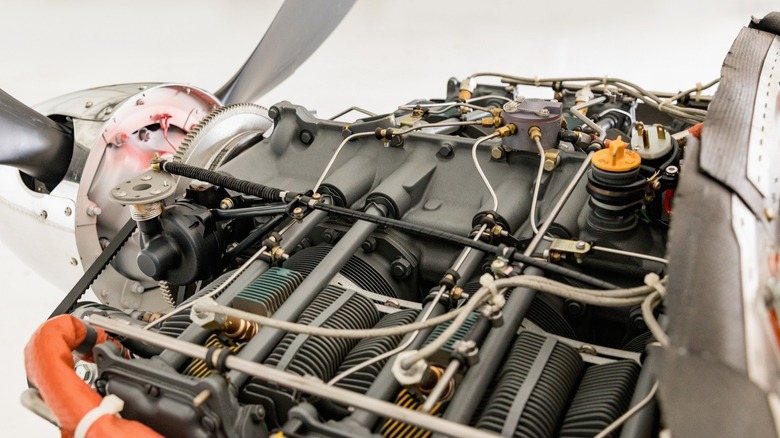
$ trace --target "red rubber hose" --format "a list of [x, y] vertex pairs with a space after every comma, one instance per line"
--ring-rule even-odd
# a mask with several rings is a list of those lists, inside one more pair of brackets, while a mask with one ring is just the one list
[[[86, 339], [87, 329], [84, 322], [70, 315], [62, 315], [47, 321], [38, 328], [25, 348], [25, 366], [28, 378], [33, 385], [38, 388], [43, 399], [59, 420], [62, 437], [71, 437], [82, 418], [101, 403], [102, 397], [74, 373], [73, 350], [78, 348]], [[148, 438], [161, 436], [150, 428], [136, 421], [125, 420], [112, 415], [104, 415], [94, 422], [87, 432], [87, 437]], [[108, 336], [103, 329], [95, 329], [97, 333], [96, 345], [108, 341]], [[93, 360], [91, 352], [83, 359]]]

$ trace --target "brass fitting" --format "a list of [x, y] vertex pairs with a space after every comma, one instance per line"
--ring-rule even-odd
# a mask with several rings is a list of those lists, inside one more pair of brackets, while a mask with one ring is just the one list
[[560, 159], [559, 156], [559, 149], [551, 149], [545, 151], [544, 170], [549, 172], [557, 168], [558, 163]]
[[503, 111], [503, 109], [499, 108], [491, 108], [490, 111], [491, 115], [495, 117], [498, 117], [502, 115]]
[[471, 90], [471, 80], [472, 79], [468, 78], [461, 81], [460, 86], [458, 97], [465, 101], [469, 100], [473, 94]]
[[541, 141], [542, 137], [541, 129], [537, 126], [534, 125], [529, 128], [528, 133], [530, 138], [534, 141]]
[[159, 153], [155, 153], [151, 161], [151, 169], [155, 171], [161, 171], [161, 159]]
[[227, 336], [232, 339], [243, 340], [249, 340], [257, 334], [260, 328], [259, 324], [242, 319], [228, 316], [224, 324], [219, 329]]
[[488, 128], [493, 127], [497, 128], [500, 127], [503, 121], [501, 117], [485, 117], [487, 118], [482, 118], [481, 121], [482, 127], [484, 127]]
[[506, 137], [512, 135], [514, 135], [517, 131], [517, 126], [514, 124], [508, 124], [506, 125], [496, 129], [496, 133], [501, 137]]

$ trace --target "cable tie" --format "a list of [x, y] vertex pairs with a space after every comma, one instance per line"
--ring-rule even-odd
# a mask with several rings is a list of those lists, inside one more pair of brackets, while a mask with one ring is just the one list
[[123, 410], [124, 402], [121, 398], [113, 394], [110, 394], [103, 398], [100, 404], [85, 414], [79, 422], [74, 432], [74, 438], [85, 438], [90, 428], [97, 420], [105, 415], [113, 415], [119, 418], [122, 418], [118, 414]]
[[608, 75], [604, 75], [602, 78], [602, 85], [605, 89], [606, 91], [608, 84], [608, 79], [609, 79]]
[[540, 87], [540, 85], [541, 85], [539, 76], [535, 76], [534, 79], [534, 83], [536, 87]]
[[697, 82], [696, 84], [696, 88], [695, 101], [699, 101], [700, 98], [702, 93], [702, 86], [701, 82]]
[[663, 279], [662, 279], [655, 273], [649, 273], [645, 275], [644, 282], [645, 284], [653, 288], [658, 292], [662, 299], [666, 297], [667, 291], [663, 283]]

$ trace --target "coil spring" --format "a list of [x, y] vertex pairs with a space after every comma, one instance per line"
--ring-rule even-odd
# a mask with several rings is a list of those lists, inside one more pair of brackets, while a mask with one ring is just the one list
[[[287, 370], [300, 375], [313, 375], [324, 381], [331, 379], [350, 350], [357, 344], [358, 340], [341, 338], [317, 337], [300, 334], [288, 333], [276, 347], [265, 362], [268, 365]], [[297, 323], [337, 329], [364, 330], [372, 327], [377, 324], [381, 316], [371, 301], [353, 292], [332, 285], [325, 288], [301, 315]]]
[[[380, 432], [383, 436], [391, 438], [427, 438], [431, 436], [431, 431], [396, 420], [392, 419], [388, 419], [382, 426]], [[395, 404], [399, 406], [410, 410], [417, 411], [422, 407], [422, 403], [404, 388], [398, 394]], [[431, 415], [441, 417], [441, 408], [443, 404], [441, 402], [436, 404], [431, 411]]]
[[158, 284], [160, 289], [160, 293], [161, 293], [165, 302], [172, 308], [176, 308], [176, 301], [171, 290], [170, 285], [167, 281], [160, 281]]
[[[198, 359], [193, 359], [185, 368], [182, 372], [182, 374], [198, 378], [204, 378], [218, 371], [208, 368], [204, 360]], [[228, 343], [223, 341], [215, 334], [211, 334], [207, 339], [204, 345], [206, 347], [210, 347], [214, 346], [220, 348], [228, 348], [235, 354], [239, 352], [245, 343], [237, 344]]]
[[[581, 375], [583, 364], [580, 355], [574, 348], [541, 335], [529, 332], [522, 332], [517, 338], [505, 362], [496, 379], [495, 386], [476, 424], [478, 428], [516, 437], [550, 437], [557, 431], [564, 410], [571, 398], [571, 394]], [[526, 397], [520, 397], [519, 392], [527, 385], [532, 385]], [[538, 378], [533, 378], [536, 371]]]
[[[360, 341], [349, 353], [341, 364], [337, 374], [344, 372], [350, 368], [387, 352], [396, 347], [402, 339], [402, 335], [388, 337], [368, 338]], [[338, 381], [335, 386], [365, 394], [387, 361], [387, 358], [360, 369]], [[373, 328], [382, 328], [400, 326], [412, 323], [420, 311], [408, 309], [385, 315]]]

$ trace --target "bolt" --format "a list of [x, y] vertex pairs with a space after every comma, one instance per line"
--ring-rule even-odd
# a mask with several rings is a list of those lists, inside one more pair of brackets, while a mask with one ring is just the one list
[[491, 149], [491, 156], [493, 160], [499, 160], [503, 158], [505, 154], [505, 153], [504, 149], [500, 146], [496, 146]]
[[127, 139], [127, 134], [123, 133], [117, 133], [114, 137], [114, 144], [116, 147], [120, 147], [124, 144]]
[[580, 303], [576, 301], [571, 300], [567, 300], [565, 304], [565, 310], [567, 314], [574, 317], [581, 316], [584, 311], [584, 306]]
[[586, 248], [586, 242], [582, 241], [577, 241], [575, 245], [576, 248], [581, 250]]
[[108, 238], [102, 237], [100, 239], [99, 237], [99, 242], [102, 248], [104, 249], [110, 244], [110, 240]]
[[48, 216], [48, 214], [46, 210], [42, 210], [39, 215], [41, 219], [46, 220]]
[[325, 242], [328, 243], [332, 244], [336, 242], [340, 236], [338, 231], [337, 231], [333, 229], [325, 229], [327, 230], [323, 231], [322, 237]]
[[94, 373], [91, 366], [92, 365], [86, 362], [80, 361], [75, 365], [74, 370], [75, 374], [85, 382], [89, 384], [93, 381]]
[[151, 189], [150, 192], [150, 194], [155, 195], [161, 194], [161, 190], [157, 189]]
[[143, 99], [139, 99], [136, 101], [136, 105], [139, 106], [144, 105], [144, 103], [145, 103]]
[[219, 205], [221, 210], [222, 209], [227, 210], [232, 209], [235, 205], [233, 199], [229, 198], [225, 198], [221, 200]]
[[139, 129], [138, 134], [140, 140], [145, 142], [149, 141], [151, 134], [150, 132], [146, 127]]
[[91, 101], [86, 101], [84, 105], [85, 108], [91, 108], [93, 106], [93, 102]]
[[400, 280], [408, 278], [412, 272], [412, 267], [410, 262], [403, 257], [399, 257], [391, 263], [391, 273], [395, 278]]
[[300, 207], [295, 207], [293, 210], [292, 214], [295, 219], [301, 219], [303, 216], [303, 209]]
[[113, 108], [109, 107], [108, 106], [105, 110], [105, 114], [107, 115], [112, 113], [113, 112]]
[[124, 197], [128, 194], [124, 191], [116, 189], [114, 193], [115, 196], [120, 198], [123, 197]]
[[361, 245], [362, 250], [366, 253], [368, 253], [372, 252], [376, 250], [377, 243], [375, 238], [371, 237], [368, 238], [368, 239], [364, 241]]
[[268, 114], [270, 118], [275, 119], [279, 117], [280, 116], [280, 112], [278, 108], [276, 107], [272, 107], [268, 110]]
[[78, 264], [78, 262], [76, 258], [71, 258], [70, 260], [70, 264], [73, 266], [77, 266]]
[[153, 385], [147, 384], [145, 390], [146, 388], [146, 393], [153, 397], [157, 397], [161, 394], [159, 388]]
[[586, 354], [593, 355], [597, 355], [598, 353], [595, 347], [591, 345], [588, 344], [584, 344], [580, 346], [579, 351]]
[[72, 209], [70, 207], [66, 207], [64, 213], [66, 217], [67, 217], [71, 216], [72, 212]]
[[149, 175], [145, 175], [140, 178], [143, 181], [148, 181], [152, 179], [153, 178]]
[[491, 269], [495, 271], [499, 271], [504, 269], [506, 266], [506, 262], [503, 260], [499, 259], [495, 259], [492, 263], [491, 265]]
[[445, 143], [440, 146], [438, 153], [438, 155], [444, 158], [447, 158], [453, 155], [454, 151], [453, 147], [449, 144]]
[[249, 415], [251, 420], [256, 423], [259, 423], [264, 420], [265, 416], [265, 411], [263, 406], [261, 405], [255, 405], [253, 409], [251, 410]]
[[134, 282], [131, 286], [131, 291], [134, 293], [139, 294], [144, 292], [145, 290], [145, 288], [138, 282]]
[[299, 138], [303, 144], [308, 145], [309, 145], [313, 142], [314, 138], [313, 134], [310, 131], [306, 130], [302, 130], [299, 136]]

